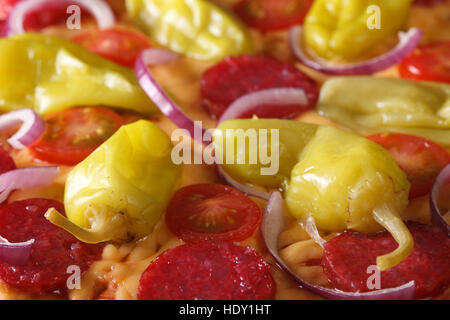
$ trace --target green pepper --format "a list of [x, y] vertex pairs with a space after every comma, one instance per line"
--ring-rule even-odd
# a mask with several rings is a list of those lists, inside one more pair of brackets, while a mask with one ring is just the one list
[[450, 148], [450, 85], [445, 83], [421, 82], [390, 78], [364, 77], [336, 77], [326, 81], [321, 90], [318, 105], [318, 112], [334, 121], [365, 135], [383, 132], [400, 132], [424, 137], [434, 141], [447, 148]]
[[204, 0], [126, 0], [128, 14], [155, 42], [176, 52], [195, 59], [204, 60], [219, 60], [226, 56], [253, 52], [252, 42], [246, 27], [229, 14], [211, 2]]
[[141, 113], [148, 114], [155, 113], [157, 109], [145, 94], [138, 84], [133, 71], [115, 64], [90, 52], [74, 43], [57, 37], [31, 33], [27, 33], [0, 40], [0, 110], [7, 111], [22, 108], [32, 108], [41, 114], [45, 114], [76, 106], [102, 105], [132, 110]]
[[[382, 271], [392, 267], [405, 259], [413, 249], [413, 238], [400, 217], [408, 203], [409, 183], [405, 174], [383, 147], [356, 134], [332, 127], [320, 126], [287, 120], [240, 119], [227, 121], [220, 124], [214, 138], [214, 143], [219, 160], [223, 155], [224, 169], [235, 178], [245, 182], [260, 185], [265, 187], [283, 189], [287, 207], [290, 213], [304, 224], [311, 216], [320, 231], [341, 232], [348, 229], [369, 233], [386, 228], [400, 245], [395, 251], [377, 258], [377, 265]], [[279, 172], [271, 176], [263, 176], [261, 169], [265, 166], [259, 158], [255, 164], [227, 164], [226, 157], [236, 150], [238, 155], [244, 155], [247, 160], [251, 158], [253, 153], [261, 154], [261, 148], [270, 149], [269, 154], [278, 153], [280, 168]], [[237, 147], [238, 143], [232, 133], [237, 129], [246, 132], [255, 131], [259, 142], [269, 131], [273, 136], [277, 130], [278, 142], [265, 143], [274, 140], [264, 138], [262, 143], [251, 143], [250, 134], [245, 146]]]
[[407, 21], [410, 7], [412, 0], [315, 0], [305, 19], [304, 28], [304, 38], [307, 46], [311, 48], [320, 56], [330, 60], [334, 59], [353, 60], [369, 52], [372, 48], [385, 42], [388, 37], [394, 35], [404, 27]]
[[49, 220], [70, 232], [79, 239], [86, 242], [93, 243], [111, 240], [120, 241], [144, 237], [150, 233], [163, 214], [169, 202], [181, 172], [181, 167], [174, 164], [171, 159], [171, 151], [173, 146], [170, 139], [165, 132], [149, 121], [142, 120], [122, 127], [94, 152], [83, 161], [73, 168], [67, 179], [64, 202], [67, 215], [67, 219], [60, 215], [54, 210], [50, 210], [46, 215]]

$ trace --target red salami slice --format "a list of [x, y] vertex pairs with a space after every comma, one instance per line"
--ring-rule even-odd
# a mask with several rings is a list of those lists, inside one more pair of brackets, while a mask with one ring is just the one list
[[[264, 89], [277, 88], [297, 88], [304, 89], [308, 100], [308, 105], [304, 106], [300, 105], [287, 106], [280, 108], [275, 105], [266, 105], [259, 108], [255, 114], [262, 118], [291, 118], [308, 109], [314, 106], [317, 100], [318, 94], [318, 89], [316, 83], [299, 70], [288, 64], [270, 58], [259, 56], [240, 56], [238, 57], [229, 57], [225, 59], [220, 63], [205, 71], [201, 80], [201, 85], [202, 103], [214, 117], [219, 118], [222, 114], [232, 102], [246, 94]], [[253, 110], [242, 116], [247, 118], [253, 116]]]
[[14, 161], [7, 151], [0, 147], [0, 174], [2, 174], [8, 171], [16, 169], [16, 167]]
[[29, 199], [0, 206], [0, 235], [12, 242], [21, 242], [35, 239], [31, 251], [28, 263], [24, 266], [17, 266], [6, 263], [0, 261], [0, 278], [11, 286], [32, 294], [37, 294], [56, 291], [65, 292], [67, 288], [66, 281], [73, 273], [67, 271], [69, 266], [78, 266], [81, 272], [85, 271], [92, 262], [100, 258], [103, 246], [84, 244], [65, 231], [52, 224], [45, 219], [44, 215], [48, 208], [54, 207], [60, 212], [64, 212], [64, 206], [57, 201], [44, 199]]
[[249, 247], [238, 246], [231, 243], [216, 242], [210, 241], [179, 246], [166, 251], [150, 264], [141, 277], [138, 292], [138, 300], [182, 300], [186, 299], [217, 300], [231, 299], [254, 300], [269, 299], [273, 298], [275, 285], [270, 272], [270, 267], [254, 249]]
[[[431, 297], [438, 294], [450, 284], [450, 240], [447, 235], [438, 228], [417, 223], [407, 223], [415, 242], [414, 249], [408, 258], [396, 266], [380, 273], [381, 289], [395, 287], [413, 280], [416, 284], [415, 298], [422, 298]], [[367, 284], [369, 278], [374, 272], [368, 271], [368, 267], [376, 264], [376, 257], [393, 251], [398, 245], [389, 233], [383, 232], [369, 236], [354, 232], [345, 232], [326, 243], [322, 263], [325, 272], [329, 279], [337, 288], [345, 291], [362, 292], [370, 291]]]

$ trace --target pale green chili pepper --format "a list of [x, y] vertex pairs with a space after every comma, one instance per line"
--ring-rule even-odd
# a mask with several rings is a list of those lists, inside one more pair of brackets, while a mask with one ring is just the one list
[[[405, 174], [399, 167], [386, 150], [379, 145], [359, 135], [332, 127], [314, 125], [289, 120], [239, 119], [222, 122], [214, 136], [215, 153], [224, 159], [233, 152], [249, 161], [252, 157], [258, 160], [253, 164], [231, 164], [224, 160], [223, 168], [235, 178], [241, 181], [270, 188], [284, 189], [287, 209], [300, 222], [304, 223], [312, 216], [318, 229], [323, 231], [340, 232], [350, 229], [366, 233], [374, 232], [386, 228], [400, 245], [396, 250], [388, 254], [378, 257], [377, 264], [382, 271], [396, 265], [407, 257], [413, 249], [413, 239], [402, 219], [401, 215], [408, 204], [408, 196], [410, 185]], [[280, 170], [275, 174], [267, 176], [262, 174], [261, 168], [266, 167], [255, 153], [261, 155], [262, 148], [269, 149], [268, 153], [278, 152]], [[238, 139], [233, 136], [237, 129], [247, 133], [247, 144], [239, 146]], [[267, 133], [276, 134], [271, 130], [277, 130], [278, 141], [269, 142], [273, 139], [263, 139]], [[251, 131], [257, 137], [252, 139]], [[265, 142], [260, 144], [261, 139]]]
[[404, 27], [407, 21], [412, 0], [315, 0], [305, 19], [304, 28], [304, 38], [307, 46], [311, 48], [320, 56], [327, 59], [336, 59], [353, 60], [364, 54], [375, 46], [384, 43], [388, 37], [394, 35]]
[[164, 213], [172, 195], [181, 172], [181, 167], [173, 163], [171, 159], [171, 151], [173, 146], [167, 134], [151, 122], [142, 120], [122, 127], [109, 139], [84, 160], [72, 169], [67, 179], [64, 202], [67, 215], [67, 219], [60, 215], [54, 210], [50, 210], [47, 215], [49, 220], [70, 232], [82, 241], [93, 243], [111, 240], [116, 241], [123, 241], [143, 237], [149, 234]]
[[383, 132], [398, 132], [425, 137], [438, 143], [447, 148], [450, 148], [450, 85], [445, 83], [421, 82], [399, 79], [358, 76], [356, 77], [335, 77], [325, 82], [321, 89], [317, 109], [320, 114], [361, 134], [365, 135]]
[[42, 114], [53, 112], [76, 106], [92, 106], [101, 105], [130, 110], [145, 114], [157, 113], [157, 109], [140, 87], [132, 70], [120, 66], [93, 53], [69, 41], [53, 36], [30, 33], [26, 33], [21, 35], [0, 39], [0, 110], [7, 111], [22, 108], [31, 108]]

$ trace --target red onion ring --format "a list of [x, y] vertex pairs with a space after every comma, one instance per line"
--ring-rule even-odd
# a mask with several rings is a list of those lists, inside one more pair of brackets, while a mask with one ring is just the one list
[[284, 106], [301, 105], [306, 105], [308, 101], [304, 90], [297, 88], [271, 88], [250, 93], [243, 96], [234, 101], [225, 111], [218, 120], [218, 124], [224, 121], [237, 118], [241, 115], [259, 106], [274, 104], [279, 105], [280, 107]]
[[450, 226], [443, 217], [440, 211], [438, 202], [440, 193], [443, 188], [450, 188], [450, 163], [441, 171], [436, 180], [431, 190], [430, 194], [430, 198], [431, 218], [433, 224], [439, 227], [450, 236]]
[[15, 265], [26, 265], [30, 254], [32, 246], [35, 240], [31, 239], [25, 242], [17, 243], [11, 243], [6, 239], [0, 236], [0, 261], [10, 264]]
[[0, 116], [0, 130], [15, 126], [22, 123], [21, 128], [12, 136], [8, 140], [10, 145], [17, 149], [22, 149], [30, 145], [41, 136], [45, 129], [45, 123], [39, 116], [36, 112], [30, 109], [20, 109], [4, 114]]
[[295, 55], [302, 63], [311, 68], [324, 73], [336, 75], [346, 75], [371, 74], [388, 68], [398, 63], [415, 49], [419, 42], [423, 34], [421, 30], [417, 28], [411, 28], [407, 33], [399, 32], [399, 42], [395, 48], [384, 54], [369, 60], [359, 63], [334, 66], [322, 64], [309, 58], [302, 48], [303, 38], [303, 28], [300, 26], [295, 26], [290, 29], [289, 37], [291, 49]]
[[221, 165], [216, 165], [217, 171], [219, 176], [229, 185], [239, 190], [245, 194], [249, 196], [252, 196], [266, 200], [269, 200], [270, 194], [261, 190], [258, 189], [250, 185], [240, 183], [229, 175], [223, 168]]
[[[45, 5], [52, 4], [61, 4], [62, 0], [24, 0], [17, 3], [12, 9], [5, 26], [5, 32], [6, 36], [10, 36], [16, 34], [24, 33], [24, 21], [28, 13], [37, 9], [45, 10]], [[115, 25], [115, 17], [113, 11], [105, 1], [99, 0], [63, 0], [69, 5], [76, 4], [84, 8], [91, 13], [93, 17], [97, 20], [98, 27], [101, 29], [109, 28]]]
[[398, 287], [361, 293], [347, 292], [330, 289], [309, 283], [296, 275], [284, 262], [279, 254], [278, 247], [278, 239], [280, 234], [284, 228], [284, 215], [283, 200], [279, 192], [272, 192], [270, 198], [264, 212], [261, 224], [261, 232], [266, 245], [270, 253], [282, 269], [286, 271], [290, 275], [303, 287], [327, 299], [346, 300], [408, 300], [414, 298], [415, 285], [413, 281]]
[[[204, 143], [203, 139], [203, 135], [205, 131], [189, 118], [182, 110], [164, 91], [153, 76], [147, 65], [151, 65], [151, 66], [169, 62], [175, 60], [179, 56], [167, 50], [155, 48], [144, 50], [136, 60], [134, 70], [139, 83], [142, 88], [147, 95], [155, 104], [165, 116], [166, 116], [176, 125], [180, 128], [185, 129], [189, 132], [192, 138], [200, 139], [199, 142]], [[197, 137], [194, 133], [197, 132], [202, 132], [201, 137]]]
[[3, 203], [8, 197], [11, 191], [18, 189], [22, 189], [34, 187], [44, 185], [50, 184], [59, 173], [59, 167], [53, 166], [46, 167], [30, 167], [11, 170], [0, 175], [0, 203]]

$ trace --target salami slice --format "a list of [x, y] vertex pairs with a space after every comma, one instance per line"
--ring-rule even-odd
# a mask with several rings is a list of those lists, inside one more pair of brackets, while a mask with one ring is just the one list
[[28, 263], [24, 266], [18, 266], [0, 262], [0, 278], [9, 285], [31, 294], [40, 294], [46, 292], [58, 291], [63, 294], [67, 289], [66, 280], [74, 273], [67, 270], [69, 266], [79, 267], [80, 272], [85, 271], [92, 262], [100, 258], [103, 246], [84, 244], [67, 232], [52, 224], [45, 219], [44, 215], [48, 208], [52, 207], [64, 213], [64, 206], [57, 201], [44, 199], [29, 199], [0, 206], [0, 235], [12, 242], [21, 242], [35, 239], [31, 251]]
[[315, 82], [302, 72], [294, 67], [290, 65], [271, 58], [260, 56], [241, 56], [237, 57], [229, 57], [225, 59], [220, 63], [205, 71], [201, 80], [201, 92], [203, 105], [208, 109], [212, 116], [219, 118], [222, 114], [232, 102], [246, 94], [264, 89], [277, 88], [297, 88], [304, 89], [309, 103], [305, 106], [299, 105], [287, 106], [280, 108], [275, 105], [264, 105], [255, 112], [251, 111], [241, 117], [251, 117], [253, 113], [262, 118], [291, 118], [308, 109], [315, 105], [318, 97], [318, 88]]
[[240, 246], [224, 242], [207, 241], [198, 243], [179, 246], [166, 251], [150, 264], [141, 277], [138, 292], [138, 300], [183, 300], [187, 299], [208, 300], [229, 300], [233, 299], [250, 300], [273, 299], [275, 285], [270, 272], [270, 267], [253, 248]]
[[16, 167], [14, 161], [7, 151], [0, 147], [0, 174], [2, 174], [8, 171], [16, 169]]
[[[422, 298], [431, 297], [438, 294], [450, 284], [450, 240], [446, 234], [436, 227], [410, 222], [408, 226], [415, 241], [414, 249], [408, 258], [393, 268], [383, 271], [380, 275], [381, 289], [400, 286], [414, 279], [416, 285], [415, 298]], [[355, 291], [365, 292], [369, 291], [368, 280], [373, 273], [368, 267], [376, 264], [376, 257], [393, 251], [397, 246], [396, 242], [388, 232], [383, 232], [369, 236], [354, 232], [345, 232], [326, 243], [322, 263], [325, 272], [331, 282], [339, 289], [346, 291]]]

